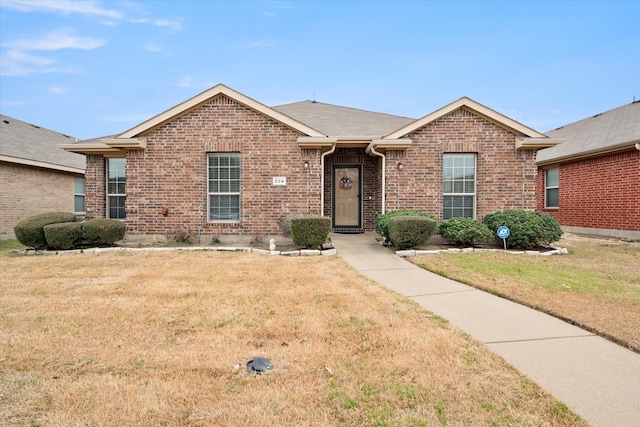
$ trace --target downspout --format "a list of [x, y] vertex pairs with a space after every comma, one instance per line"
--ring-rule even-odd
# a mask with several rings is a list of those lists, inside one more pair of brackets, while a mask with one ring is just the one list
[[367, 147], [367, 151], [371, 154], [381, 157], [382, 161], [382, 184], [381, 205], [382, 203], [381, 210], [381, 214], [385, 214], [386, 196], [386, 158], [385, 154], [376, 151], [373, 142]]
[[326, 156], [335, 152], [337, 144], [335, 141], [332, 145], [331, 149], [321, 154], [321, 201], [320, 199], [321, 207], [321, 211], [320, 216], [323, 217], [324, 215], [324, 196], [325, 192], [324, 191], [325, 177], [324, 173], [325, 165], [325, 158]]

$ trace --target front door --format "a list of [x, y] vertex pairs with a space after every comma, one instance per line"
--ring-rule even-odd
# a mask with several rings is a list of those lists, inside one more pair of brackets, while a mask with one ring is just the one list
[[362, 226], [361, 221], [361, 165], [333, 165], [333, 210], [333, 228], [337, 231], [360, 231]]

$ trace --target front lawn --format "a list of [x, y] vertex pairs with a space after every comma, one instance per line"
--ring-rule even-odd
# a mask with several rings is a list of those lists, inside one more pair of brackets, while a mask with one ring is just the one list
[[566, 235], [557, 245], [569, 249], [569, 255], [549, 256], [515, 255], [502, 252], [484, 252], [430, 255], [412, 258], [411, 261], [426, 269], [554, 315], [640, 352], [640, 247], [613, 240], [583, 238], [573, 235]]
[[[467, 425], [580, 426], [587, 425], [568, 408], [474, 340], [416, 304], [360, 276], [338, 257], [276, 257], [245, 252], [152, 252], [13, 256], [0, 258], [0, 417], [7, 426], [129, 425], [146, 426], [275, 426], [442, 426]], [[261, 375], [247, 373], [245, 365], [255, 355], [271, 359], [273, 370]]]

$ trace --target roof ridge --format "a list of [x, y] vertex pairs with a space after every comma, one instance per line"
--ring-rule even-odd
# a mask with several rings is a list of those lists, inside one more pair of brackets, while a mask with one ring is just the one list
[[371, 110], [367, 110], [360, 108], [345, 106], [312, 100], [304, 100], [302, 101], [294, 102], [285, 104], [275, 105], [270, 108], [277, 109], [281, 107], [285, 107], [297, 104], [305, 104], [309, 103], [314, 104], [318, 104], [330, 107], [337, 108], [345, 109], [346, 110], [357, 111], [369, 114], [375, 114], [394, 117], [399, 118], [415, 120], [415, 118], [388, 113], [385, 113]]

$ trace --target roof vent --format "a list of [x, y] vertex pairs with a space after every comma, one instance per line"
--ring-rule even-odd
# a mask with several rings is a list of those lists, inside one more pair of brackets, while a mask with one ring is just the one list
[[40, 127], [36, 125], [32, 124], [30, 125], [35, 128], [40, 129]]
[[4, 123], [8, 124], [11, 123], [7, 120], [3, 120]]
[[591, 117], [594, 118], [595, 118], [602, 115], [602, 113], [599, 113], [593, 116]]

